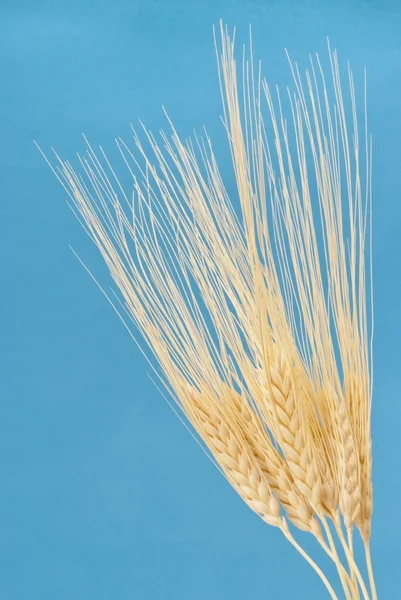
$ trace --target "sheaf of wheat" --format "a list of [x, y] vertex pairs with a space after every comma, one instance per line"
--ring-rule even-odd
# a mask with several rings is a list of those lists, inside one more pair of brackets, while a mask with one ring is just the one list
[[[336, 565], [343, 595], [347, 600], [377, 598], [370, 559], [370, 528], [372, 512], [372, 467], [370, 426], [372, 353], [371, 192], [371, 141], [367, 130], [366, 93], [357, 99], [350, 69], [345, 85], [341, 79], [337, 55], [329, 46], [330, 70], [327, 79], [318, 56], [312, 58], [304, 76], [292, 62], [293, 89], [281, 96], [278, 89], [271, 90], [249, 52], [238, 67], [234, 55], [234, 36], [221, 24], [221, 41], [215, 39], [223, 104], [223, 122], [228, 139], [236, 186], [235, 199], [228, 196], [208, 134], [183, 142], [169, 120], [170, 135], [161, 132], [159, 141], [143, 127], [141, 137], [134, 132], [134, 151], [119, 138], [116, 142], [132, 184], [124, 187], [102, 149], [96, 154], [88, 143], [86, 154], [79, 157], [80, 170], [58, 157], [54, 170], [69, 196], [73, 210], [102, 255], [119, 292], [117, 308], [127, 325], [137, 329], [155, 356], [156, 372], [222, 473], [248, 506], [268, 524], [277, 527], [318, 573], [333, 600], [340, 597], [322, 571], [295, 539], [298, 528], [311, 534]], [[358, 529], [364, 543], [369, 579], [365, 584], [354, 555], [353, 536]], [[347, 560], [341, 564], [338, 546]]]

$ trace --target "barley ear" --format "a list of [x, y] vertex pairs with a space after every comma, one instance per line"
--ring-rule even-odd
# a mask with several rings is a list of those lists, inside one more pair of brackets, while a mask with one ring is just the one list
[[281, 527], [281, 512], [279, 503], [272, 492], [267, 480], [241, 431], [225, 416], [223, 406], [219, 406], [219, 401], [215, 398], [211, 400], [192, 388], [188, 390], [188, 396], [183, 401], [183, 406], [193, 425], [221, 468], [229, 482], [252, 510], [258, 514], [264, 521], [270, 525]]

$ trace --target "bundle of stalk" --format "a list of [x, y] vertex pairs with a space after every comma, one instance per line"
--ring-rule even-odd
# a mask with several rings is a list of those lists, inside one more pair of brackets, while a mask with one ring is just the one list
[[[370, 273], [371, 144], [368, 137], [365, 104], [361, 151], [357, 108], [352, 73], [348, 71], [348, 96], [345, 102], [336, 53], [329, 49], [331, 76], [327, 84], [319, 58], [312, 59], [304, 79], [290, 61], [295, 88], [288, 94], [289, 120], [284, 119], [284, 104], [277, 89], [273, 95], [251, 56], [244, 55], [239, 84], [233, 39], [221, 25], [221, 45], [216, 43], [224, 118], [234, 172], [239, 210], [226, 191], [208, 136], [183, 143], [170, 122], [171, 136], [161, 133], [161, 144], [143, 127], [144, 145], [135, 133], [135, 153], [119, 138], [116, 143], [133, 182], [133, 192], [127, 193], [101, 148], [99, 158], [88, 144], [86, 156], [79, 157], [82, 175], [60, 158], [54, 170], [69, 195], [72, 208], [101, 253], [120, 293], [116, 310], [137, 328], [157, 359], [154, 368], [224, 476], [252, 510], [268, 524], [279, 528], [318, 573], [332, 598], [339, 598], [327, 577], [293, 537], [298, 528], [310, 533], [336, 564], [345, 599], [376, 598], [369, 547], [372, 506], [370, 417], [371, 397], [371, 320], [368, 316]], [[369, 592], [356, 563], [353, 548], [354, 528], [358, 528], [366, 549]], [[340, 563], [337, 545], [342, 548], [347, 564]]]

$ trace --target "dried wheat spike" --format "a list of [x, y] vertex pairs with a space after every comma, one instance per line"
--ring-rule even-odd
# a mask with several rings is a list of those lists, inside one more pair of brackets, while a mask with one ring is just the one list
[[193, 388], [188, 390], [188, 397], [183, 400], [183, 406], [191, 422], [212, 453], [217, 462], [224, 472], [228, 480], [251, 509], [259, 515], [267, 523], [271, 525], [281, 527], [280, 506], [274, 495], [265, 476], [247, 443], [234, 423], [224, 415], [223, 406], [214, 405], [204, 399], [201, 393], [196, 392]]
[[266, 401], [271, 405], [273, 418], [275, 425], [272, 429], [276, 436], [276, 441], [280, 446], [293, 479], [298, 489], [313, 506], [330, 514], [335, 511], [335, 503], [333, 491], [333, 485], [329, 485], [328, 473], [309, 428], [309, 423], [305, 414], [305, 406], [301, 405], [302, 400], [305, 402], [304, 394], [300, 391], [303, 396], [301, 402], [296, 399], [297, 390], [294, 388], [291, 376], [291, 372], [282, 352], [276, 348], [276, 354], [268, 368], [266, 377], [269, 381], [262, 384], [264, 388]]
[[339, 474], [338, 478], [340, 489], [339, 507], [344, 519], [347, 528], [351, 528], [359, 514], [361, 506], [361, 490], [360, 467], [358, 451], [351, 428], [350, 420], [343, 402], [339, 402], [338, 410], [339, 424], [339, 430], [341, 439], [338, 445], [339, 450], [338, 465]]
[[243, 397], [233, 390], [227, 389], [227, 402], [228, 409], [240, 428], [249, 445], [251, 451], [255, 457], [272, 491], [284, 509], [290, 521], [300, 529], [320, 535], [320, 526], [316, 519], [312, 508], [307, 500], [294, 483], [288, 465], [281, 454], [273, 445], [267, 431], [263, 426], [259, 417]]
[[368, 543], [371, 535], [371, 521], [373, 508], [372, 479], [371, 452], [371, 439], [370, 441], [361, 444], [360, 457], [361, 489], [361, 508], [356, 520], [357, 525], [366, 544]]

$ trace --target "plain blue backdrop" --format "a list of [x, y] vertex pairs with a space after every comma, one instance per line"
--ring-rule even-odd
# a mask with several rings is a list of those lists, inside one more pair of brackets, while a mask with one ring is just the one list
[[71, 244], [96, 273], [102, 270], [101, 260], [64, 202], [65, 196], [33, 144], [35, 138], [45, 150], [54, 145], [64, 158], [83, 148], [82, 131], [95, 143], [112, 149], [114, 136], [130, 137], [129, 123], [140, 117], [154, 131], [165, 125], [161, 104], [165, 105], [182, 136], [206, 125], [222, 158], [222, 170], [228, 172], [211, 26], [222, 18], [245, 39], [250, 22], [253, 28], [255, 54], [262, 58], [269, 82], [286, 86], [291, 81], [283, 47], [302, 65], [306, 65], [309, 52], [324, 51], [327, 34], [343, 59], [349, 59], [358, 78], [367, 66], [369, 114], [374, 143], [374, 264], [376, 319], [373, 430], [375, 505], [373, 524], [373, 554], [380, 599], [400, 599], [401, 520], [399, 516], [401, 432], [401, 204], [400, 199], [401, 125], [401, 3], [397, 0], [274, 0], [163, 0], [110, 0], [28, 1], [2, 0], [0, 7], [0, 245], [1, 308], [0, 393], [0, 599], [5, 600], [122, 600], [323, 599], [326, 593], [315, 575], [277, 531], [264, 525], [233, 492], [196, 445], [147, 377], [147, 365], [110, 307], [69, 249]]

